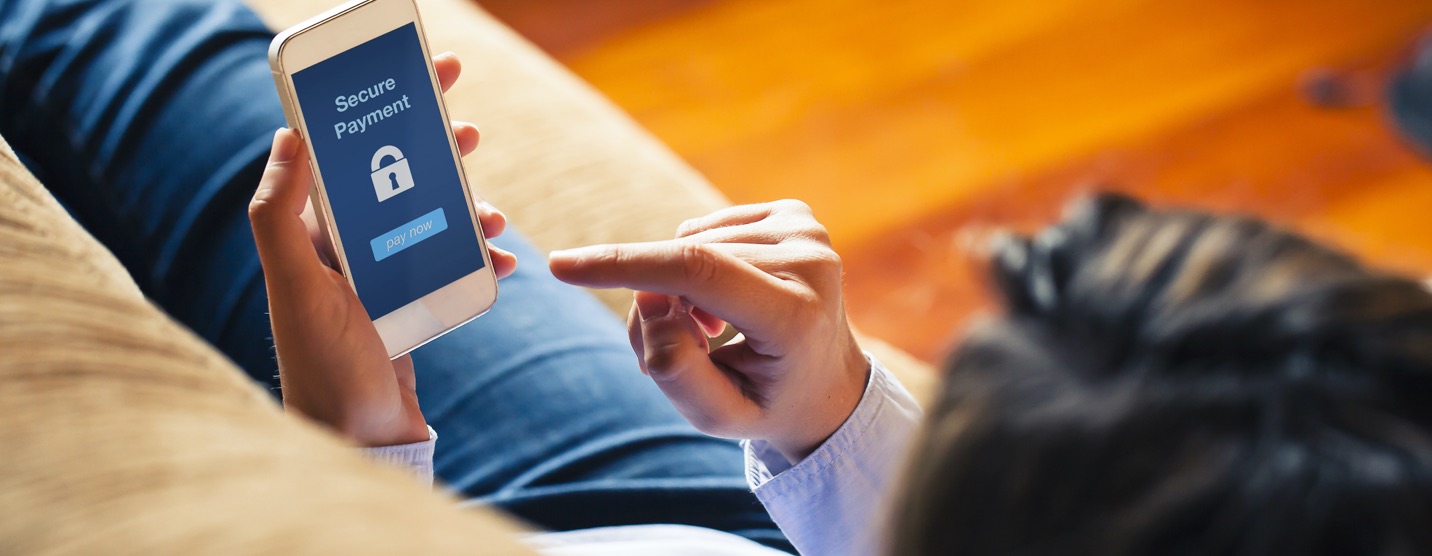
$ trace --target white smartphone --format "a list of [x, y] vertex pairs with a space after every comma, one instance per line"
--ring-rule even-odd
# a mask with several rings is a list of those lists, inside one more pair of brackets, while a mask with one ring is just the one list
[[497, 285], [472, 195], [468, 185], [416, 6], [412, 0], [354, 0], [278, 34], [269, 49], [270, 64], [289, 126], [305, 138], [315, 180], [309, 198], [341, 271], [356, 292], [383, 339], [390, 357], [396, 358], [484, 314], [496, 300]]

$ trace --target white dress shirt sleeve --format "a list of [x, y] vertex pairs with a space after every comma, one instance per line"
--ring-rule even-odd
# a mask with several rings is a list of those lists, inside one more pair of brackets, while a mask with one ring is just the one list
[[807, 458], [794, 464], [763, 440], [744, 441], [748, 483], [777, 524], [800, 553], [811, 556], [863, 556], [877, 553], [882, 543], [881, 535], [896, 476], [902, 471], [910, 442], [922, 416], [922, 411], [912, 396], [880, 362], [867, 353], [872, 369], [863, 398], [845, 423]]
[[429, 426], [429, 439], [425, 441], [401, 445], [361, 448], [362, 452], [371, 460], [401, 468], [425, 484], [432, 486], [434, 476], [433, 457], [437, 436], [436, 431]]

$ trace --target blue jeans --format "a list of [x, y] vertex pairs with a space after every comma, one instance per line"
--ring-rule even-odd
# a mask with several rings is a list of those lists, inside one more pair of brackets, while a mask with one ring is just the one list
[[[120, 258], [149, 297], [235, 360], [254, 379], [272, 386], [276, 383], [264, 286], [246, 215], [246, 204], [259, 178], [273, 131], [285, 124], [267, 67], [266, 48], [273, 34], [238, 0], [0, 0], [0, 132], [73, 215]], [[516, 253], [522, 262], [516, 274], [502, 282], [500, 301], [488, 315], [413, 353], [424, 414], [441, 435], [435, 462], [438, 478], [473, 500], [494, 504], [539, 526], [555, 530], [644, 523], [682, 523], [721, 529], [790, 551], [789, 545], [745, 484], [739, 446], [702, 435], [683, 420], [637, 368], [622, 324], [587, 293], [556, 281], [547, 271], [542, 256], [511, 231], [495, 243]]]

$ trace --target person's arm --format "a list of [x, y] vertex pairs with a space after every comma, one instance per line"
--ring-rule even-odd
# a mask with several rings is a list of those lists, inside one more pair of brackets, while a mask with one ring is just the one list
[[[390, 446], [424, 442], [432, 437], [418, 405], [412, 361], [407, 355], [391, 361], [377, 331], [350, 284], [335, 270], [325, 264], [313, 240], [318, 237], [307, 200], [313, 177], [299, 134], [285, 128], [277, 130], [268, 163], [248, 211], [266, 284], [284, 407], [319, 422], [362, 446]], [[456, 57], [445, 53], [432, 61], [444, 91], [452, 85], [461, 69]], [[505, 216], [484, 203], [479, 215], [484, 233], [493, 238], [505, 228]], [[476, 127], [455, 121], [453, 128], [460, 150], [465, 155], [475, 149], [479, 139]], [[517, 264], [512, 254], [490, 246], [492, 266], [499, 277], [509, 276]]]
[[[771, 478], [754, 477], [758, 494], [798, 547], [820, 536], [828, 540], [805, 548], [809, 553], [844, 554], [857, 552], [880, 524], [867, 522], [873, 512], [857, 507], [858, 497], [823, 497], [833, 477], [863, 480], [865, 494], [885, 490], [913, 417], [887, 418], [892, 408], [913, 407], [913, 402], [888, 403], [888, 396], [904, 392], [881, 368], [872, 371], [847, 322], [842, 299], [842, 267], [827, 234], [806, 205], [795, 200], [733, 207], [684, 223], [674, 240], [634, 244], [602, 245], [552, 253], [549, 265], [558, 279], [590, 287], [627, 287], [637, 291], [628, 323], [631, 342], [643, 369], [676, 407], [699, 430], [720, 437], [746, 439]], [[867, 402], [896, 447], [881, 446], [856, 406]], [[728, 324], [741, 333], [735, 341], [711, 350], [706, 338]], [[795, 483], [814, 488], [798, 493], [781, 485]], [[879, 389], [867, 397], [867, 385], [879, 385]], [[781, 462], [802, 462], [783, 470]], [[818, 508], [826, 501], [842, 505]]]
[[743, 440], [748, 481], [752, 489], [790, 541], [803, 554], [838, 555], [878, 554], [881, 544], [880, 531], [884, 530], [883, 516], [887, 516], [895, 479], [903, 467], [914, 432], [923, 414], [913, 397], [880, 362], [867, 354], [871, 364], [870, 378], [861, 401], [843, 425], [809, 456], [797, 462], [790, 462], [768, 443], [761, 440]]

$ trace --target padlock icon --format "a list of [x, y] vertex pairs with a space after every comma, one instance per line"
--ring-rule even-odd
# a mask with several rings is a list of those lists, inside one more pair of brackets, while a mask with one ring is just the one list
[[[414, 184], [408, 161], [396, 146], [387, 145], [379, 148], [374, 154], [371, 160], [371, 176], [375, 193], [379, 202], [384, 201], [404, 191], [413, 188]], [[385, 158], [391, 158], [395, 161], [385, 166], [381, 164]]]

